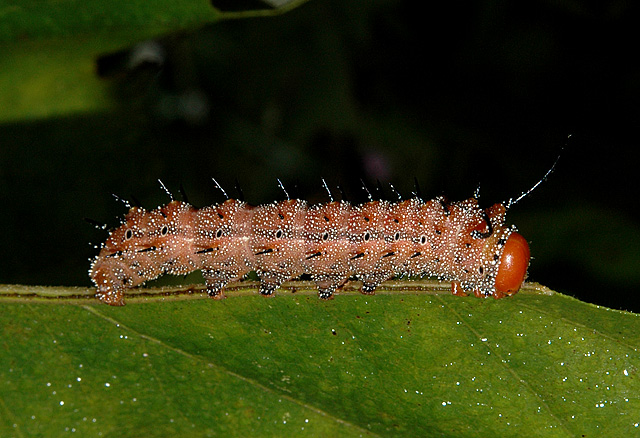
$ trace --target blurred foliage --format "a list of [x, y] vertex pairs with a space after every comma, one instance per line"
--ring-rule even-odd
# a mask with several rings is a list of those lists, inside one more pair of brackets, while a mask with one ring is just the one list
[[101, 54], [130, 46], [140, 40], [213, 21], [219, 16], [218, 12], [202, 1], [186, 0], [179, 2], [162, 0], [151, 3], [141, 1], [115, 0], [106, 4], [99, 0], [27, 1], [18, 2], [0, 1], [0, 94], [3, 103], [0, 107], [0, 121], [44, 118], [70, 114], [103, 111], [111, 107], [110, 100], [105, 94], [105, 86], [95, 75], [95, 59]]
[[[223, 21], [195, 30], [187, 30], [205, 18], [197, 13], [176, 32], [124, 48], [123, 39], [148, 37], [140, 29], [145, 20], [124, 21], [114, 36], [92, 17], [83, 29], [103, 28], [90, 41], [102, 41], [104, 52], [90, 59], [84, 39], [61, 37], [50, 51], [51, 39], [33, 39], [12, 33], [2, 39], [0, 63], [0, 96], [5, 114], [10, 113], [17, 81], [20, 99], [30, 92], [62, 100], [67, 92], [50, 93], [61, 76], [96, 106], [54, 113], [33, 111], [37, 117], [6, 117], [0, 127], [0, 201], [5, 213], [0, 216], [0, 282], [39, 284], [88, 284], [87, 259], [97, 251], [85, 242], [99, 244], [105, 235], [82, 222], [83, 216], [114, 225], [125, 209], [109, 195], [138, 198], [149, 208], [168, 201], [157, 182], [158, 177], [176, 194], [181, 183], [194, 204], [200, 207], [224, 199], [209, 179], [214, 176], [233, 197], [236, 178], [249, 202], [261, 203], [284, 197], [275, 180], [280, 177], [289, 191], [317, 203], [328, 200], [320, 181], [325, 178], [337, 197], [339, 185], [353, 202], [364, 199], [360, 178], [372, 187], [390, 182], [407, 197], [414, 191], [414, 176], [426, 198], [445, 193], [452, 199], [468, 198], [479, 183], [484, 204], [505, 201], [531, 186], [544, 174], [566, 143], [558, 169], [538, 190], [512, 208], [508, 217], [531, 242], [533, 258], [530, 278], [591, 301], [615, 307], [640, 310], [636, 297], [640, 283], [639, 219], [629, 196], [638, 185], [635, 175], [639, 156], [635, 129], [639, 119], [640, 71], [632, 61], [638, 7], [631, 1], [502, 3], [477, 1], [464, 5], [444, 4], [422, 5], [407, 1], [311, 1], [281, 16]], [[41, 71], [41, 80], [31, 85], [17, 80], [29, 72]], [[15, 62], [28, 44], [33, 49], [30, 64]], [[604, 285], [614, 292], [601, 295]], [[150, 26], [156, 36], [163, 28]], [[395, 196], [385, 187], [383, 197]]]

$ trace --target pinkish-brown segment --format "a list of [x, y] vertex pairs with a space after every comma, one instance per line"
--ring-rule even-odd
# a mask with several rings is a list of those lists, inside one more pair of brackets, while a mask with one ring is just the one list
[[197, 210], [187, 203], [175, 201], [151, 211], [136, 207], [130, 210], [121, 226], [111, 232], [91, 266], [90, 276], [97, 288], [97, 297], [109, 305], [123, 305], [123, 291], [165, 274], [183, 275], [196, 270], [202, 271], [209, 296], [222, 299], [224, 287], [230, 282], [240, 279], [254, 270], [261, 279], [260, 292], [268, 297], [285, 281], [307, 273], [316, 282], [320, 297], [327, 299], [353, 276], [363, 282], [362, 293], [372, 294], [380, 283], [396, 276], [433, 276], [452, 281], [452, 293], [459, 295], [493, 296], [499, 298], [516, 293], [525, 277], [529, 261], [529, 250], [526, 241], [511, 227], [505, 226], [505, 206], [498, 204], [482, 210], [474, 198], [459, 202], [449, 202], [439, 197], [426, 202], [416, 198], [399, 202], [373, 201], [357, 206], [344, 202], [331, 202], [310, 207], [302, 200], [288, 200], [256, 207], [234, 200]]

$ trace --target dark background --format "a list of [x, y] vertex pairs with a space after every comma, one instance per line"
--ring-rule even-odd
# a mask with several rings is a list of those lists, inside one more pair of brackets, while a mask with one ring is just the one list
[[425, 198], [445, 194], [454, 201], [470, 197], [480, 183], [481, 203], [486, 206], [517, 196], [537, 182], [561, 153], [556, 171], [536, 191], [509, 210], [508, 218], [532, 244], [530, 279], [587, 301], [640, 312], [640, 223], [637, 211], [638, 128], [640, 120], [640, 71], [637, 66], [639, 14], [632, 1], [441, 2], [433, 5], [407, 1], [313, 1], [279, 17], [221, 22], [188, 34], [172, 35], [123, 53], [107, 54], [96, 61], [96, 70], [120, 103], [117, 112], [0, 125], [0, 283], [88, 285], [88, 260], [106, 235], [82, 220], [85, 216], [115, 226], [127, 209], [110, 195], [139, 199], [148, 209], [169, 201], [156, 180], [160, 178], [178, 199], [180, 183], [198, 208], [224, 199], [211, 180], [214, 176], [233, 197], [236, 178], [249, 202], [257, 204], [285, 198], [275, 179], [280, 178], [290, 193], [318, 203], [328, 200], [320, 180], [323, 177], [339, 198], [338, 184], [352, 201], [364, 200], [361, 177], [373, 188], [380, 179], [387, 199], [394, 199], [387, 182], [409, 198], [417, 178]]

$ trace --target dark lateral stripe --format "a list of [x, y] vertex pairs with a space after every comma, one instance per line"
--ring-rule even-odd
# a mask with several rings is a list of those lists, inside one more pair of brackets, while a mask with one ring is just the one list
[[267, 249], [266, 249], [262, 251], [255, 253], [255, 255], [259, 255], [266, 254], [273, 252], [273, 249], [269, 248]]
[[483, 217], [487, 225], [487, 231], [483, 233], [475, 229], [472, 233], [472, 237], [477, 238], [485, 239], [489, 237], [493, 234], [493, 226], [489, 217], [485, 210], [482, 211]]

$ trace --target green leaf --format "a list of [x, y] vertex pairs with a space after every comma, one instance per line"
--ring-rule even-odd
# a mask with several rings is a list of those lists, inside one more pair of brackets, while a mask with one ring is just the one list
[[176, 289], [137, 289], [122, 309], [95, 303], [90, 289], [7, 286], [0, 287], [0, 350], [0, 436], [62, 436], [75, 431], [81, 436], [332, 436], [630, 436], [640, 431], [640, 386], [638, 382], [640, 322], [638, 315], [594, 306], [531, 284], [514, 297], [502, 300], [462, 298], [449, 295], [443, 286], [433, 282], [390, 282], [374, 297], [346, 292], [329, 301], [318, 300], [309, 284], [296, 281], [272, 299], [257, 296], [250, 282], [237, 285], [222, 302], [205, 299], [198, 286], [177, 294]]
[[121, 50], [143, 40], [160, 36], [166, 33], [196, 28], [216, 20], [279, 14], [293, 8], [307, 0], [276, 2], [277, 8], [221, 13], [206, 0], [159, 1], [121, 0], [108, 1], [90, 0], [39, 1], [29, 0], [14, 2], [0, 0], [0, 103], [0, 121], [42, 118], [77, 113], [90, 113], [108, 109], [114, 105], [109, 93], [108, 82], [100, 79], [96, 73], [96, 62], [99, 56]]

